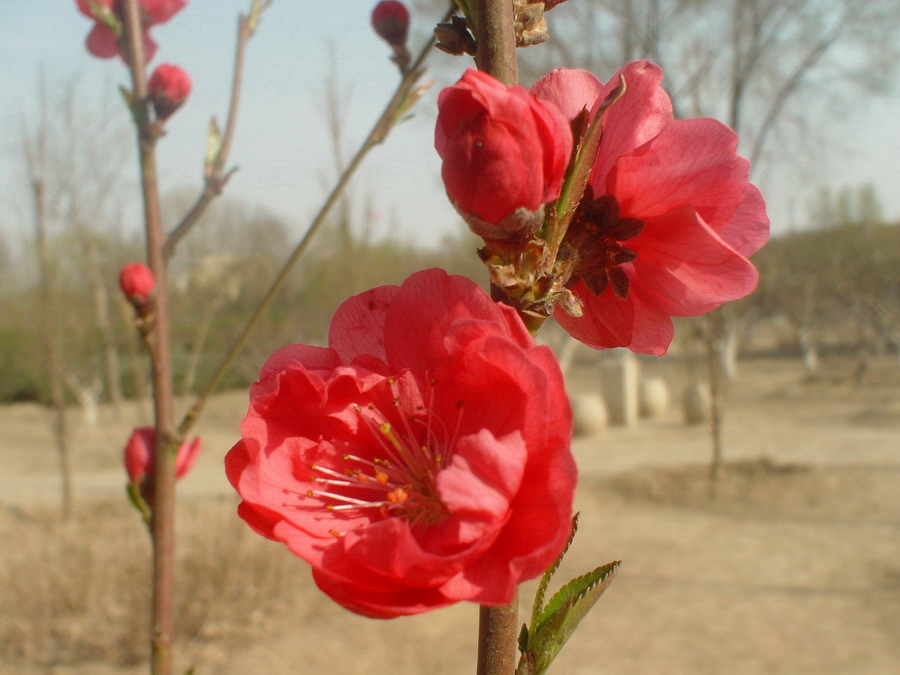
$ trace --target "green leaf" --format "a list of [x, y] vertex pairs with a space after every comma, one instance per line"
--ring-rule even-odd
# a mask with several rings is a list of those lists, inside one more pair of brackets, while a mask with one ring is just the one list
[[138, 110], [135, 103], [133, 92], [125, 87], [120, 85], [119, 88], [120, 93], [130, 113], [133, 120], [136, 125], [140, 125]]
[[597, 568], [589, 573], [574, 579], [561, 588], [551, 599], [540, 615], [537, 625], [532, 626], [530, 643], [527, 648], [534, 660], [534, 671], [537, 675], [544, 673], [576, 629], [580, 622], [607, 588], [621, 562], [615, 561]]
[[221, 151], [222, 141], [220, 128], [217, 120], [214, 115], [210, 121], [207, 136], [205, 163], [205, 173], [207, 178], [211, 176], [219, 157]]
[[580, 513], [576, 513], [573, 517], [572, 521], [570, 534], [564, 549], [559, 556], [543, 574], [538, 587], [532, 609], [531, 626], [533, 628], [537, 626], [539, 617], [543, 608], [543, 603], [547, 588], [552, 578], [562, 561], [573, 541], [578, 527], [578, 520]]
[[88, 0], [88, 8], [94, 18], [100, 23], [112, 31], [117, 38], [121, 35], [122, 26], [120, 21], [112, 9], [101, 3], [93, 0]]

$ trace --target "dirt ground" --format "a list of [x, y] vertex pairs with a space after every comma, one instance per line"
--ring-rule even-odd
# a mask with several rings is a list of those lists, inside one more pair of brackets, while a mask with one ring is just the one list
[[[794, 359], [748, 359], [727, 392], [724, 433], [726, 469], [712, 497], [707, 476], [711, 444], [705, 426], [684, 426], [677, 404], [662, 418], [574, 441], [580, 472], [578, 506], [582, 514], [579, 535], [557, 578], [563, 580], [613, 559], [624, 560], [619, 576], [550, 670], [556, 673], [900, 673], [900, 368], [895, 360], [879, 361], [856, 387], [850, 360], [825, 359], [816, 378], [807, 375]], [[103, 408], [97, 430], [74, 417], [75, 513], [69, 526], [57, 522], [59, 483], [47, 412], [31, 404], [0, 408], [0, 623], [0, 672], [72, 674], [144, 672], [143, 628], [136, 618], [146, 593], [146, 539], [136, 514], [125, 505], [120, 450], [131, 427], [148, 414], [132, 404], [118, 413]], [[231, 516], [236, 500], [224, 478], [220, 459], [233, 441], [247, 400], [244, 391], [219, 395], [199, 428], [205, 449], [193, 472], [180, 483], [182, 585], [196, 601], [182, 610], [190, 632], [179, 645], [178, 666], [201, 675], [316, 673], [469, 673], [474, 671], [477, 607], [460, 605], [429, 615], [384, 622], [363, 619], [334, 606], [313, 587], [306, 566], [276, 544], [259, 540]], [[685, 365], [674, 359], [641, 361], [643, 375], [664, 377], [676, 399], [685, 383]], [[577, 364], [569, 383], [571, 393], [595, 391], [600, 373], [597, 364]], [[113, 586], [119, 565], [128, 566], [131, 586]], [[534, 590], [531, 582], [522, 588], [523, 616]]]

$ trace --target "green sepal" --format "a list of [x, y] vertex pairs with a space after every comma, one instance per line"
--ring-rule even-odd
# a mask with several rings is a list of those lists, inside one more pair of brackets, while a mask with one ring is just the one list
[[[626, 93], [626, 80], [621, 74], [618, 85], [599, 105], [595, 111], [590, 111], [595, 115], [583, 133], [568, 168], [559, 197], [555, 203], [557, 216], [556, 223], [547, 223], [544, 227], [551, 227], [557, 240], [561, 242], [585, 191], [597, 155], [602, 134], [602, 122], [608, 109]], [[579, 124], [583, 125], [584, 121], [580, 119]]]
[[133, 92], [121, 85], [119, 85], [119, 91], [126, 105], [135, 124], [139, 126], [139, 116], [137, 106], [136, 108]]
[[113, 32], [117, 39], [120, 37], [122, 30], [122, 23], [111, 8], [93, 0], [88, 0], [88, 8], [94, 19]]
[[533, 672], [537, 675], [544, 673], [576, 629], [580, 622], [597, 601], [609, 585], [621, 561], [614, 561], [574, 579], [561, 588], [551, 599], [541, 613], [537, 624], [530, 629], [531, 636], [527, 650], [534, 660]]
[[126, 486], [126, 493], [130, 502], [141, 514], [144, 521], [149, 525], [152, 518], [152, 513], [149, 506], [140, 494], [139, 486], [134, 483], [128, 483]]

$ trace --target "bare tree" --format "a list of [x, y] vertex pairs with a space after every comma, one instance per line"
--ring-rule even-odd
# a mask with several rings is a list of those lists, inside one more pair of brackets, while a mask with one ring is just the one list
[[53, 319], [58, 316], [57, 285], [56, 269], [51, 259], [48, 241], [48, 215], [49, 207], [46, 174], [50, 161], [50, 144], [52, 140], [47, 133], [41, 133], [48, 128], [50, 102], [46, 82], [42, 75], [38, 88], [38, 114], [36, 131], [23, 117], [20, 139], [25, 176], [28, 183], [33, 217], [35, 247], [38, 261], [39, 310], [42, 321], [39, 329], [44, 355], [49, 394], [49, 403], [54, 415], [53, 428], [59, 461], [61, 481], [61, 505], [63, 518], [68, 519], [72, 512], [72, 487], [68, 424], [63, 386], [63, 378], [61, 362], [61, 334]]

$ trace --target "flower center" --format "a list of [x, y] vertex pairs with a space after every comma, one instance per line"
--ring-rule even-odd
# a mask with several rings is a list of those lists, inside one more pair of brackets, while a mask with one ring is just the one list
[[[450, 463], [462, 413], [462, 401], [458, 405], [460, 413], [454, 429], [448, 429], [440, 419], [431, 412], [432, 405], [417, 406], [417, 415], [404, 415], [400, 397], [392, 396], [395, 414], [388, 416], [374, 404], [353, 407], [362, 423], [368, 428], [377, 447], [355, 452], [348, 452], [309, 464], [309, 490], [298, 496], [305, 497], [297, 507], [326, 511], [352, 518], [362, 516], [399, 517], [416, 524], [435, 524], [447, 516], [448, 512], [439, 495], [436, 483], [437, 475]], [[343, 532], [332, 530], [333, 536], [343, 536]], [[387, 384], [393, 389], [394, 381], [388, 379]], [[431, 401], [435, 382], [431, 381]]]
[[592, 293], [600, 295], [609, 283], [617, 296], [624, 299], [628, 294], [629, 278], [619, 265], [636, 260], [637, 253], [619, 243], [638, 235], [642, 230], [645, 224], [637, 219], [620, 217], [618, 204], [613, 196], [605, 195], [594, 198], [592, 189], [589, 185], [566, 234], [565, 240], [577, 253], [578, 261], [570, 284], [581, 279]]

